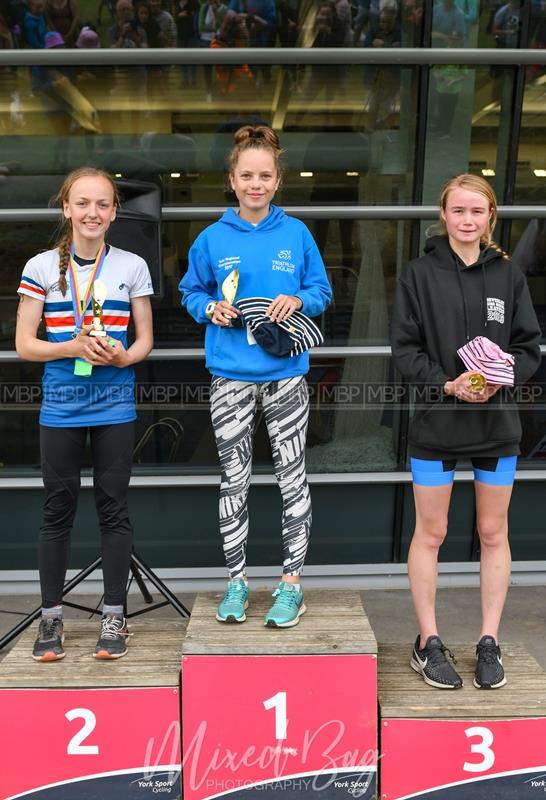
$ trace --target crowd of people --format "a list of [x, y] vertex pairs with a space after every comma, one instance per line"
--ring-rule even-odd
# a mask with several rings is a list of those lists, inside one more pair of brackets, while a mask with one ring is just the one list
[[[101, 47], [128, 48], [223, 47], [240, 46], [261, 47], [302, 45], [300, 11], [304, 4], [290, 0], [145, 0], [99, 0], [94, 18], [82, 13], [77, 0], [0, 0], [0, 50], [17, 47], [46, 48], [45, 33], [57, 32], [67, 47], [92, 48]], [[316, 4], [313, 36], [307, 44], [342, 47], [358, 46], [375, 47], [419, 46], [425, 0], [327, 0]], [[480, 19], [484, 19], [483, 30], [488, 37], [493, 37], [498, 47], [518, 47], [523, 7], [521, 0], [434, 0], [432, 26], [432, 45], [458, 47], [470, 42], [472, 29], [477, 32]], [[533, 0], [530, 12], [530, 46], [543, 47], [546, 42], [546, 3], [542, 0]], [[105, 14], [110, 26], [104, 30]]]

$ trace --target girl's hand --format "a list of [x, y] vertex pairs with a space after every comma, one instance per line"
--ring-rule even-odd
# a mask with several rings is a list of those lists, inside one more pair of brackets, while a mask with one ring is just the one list
[[223, 327], [229, 326], [231, 320], [236, 318], [240, 315], [237, 309], [224, 300], [220, 300], [216, 304], [211, 320], [213, 324]]
[[486, 403], [501, 387], [497, 385], [487, 384], [484, 389], [478, 392], [472, 392], [469, 388], [469, 377], [473, 374], [475, 374], [475, 370], [465, 372], [458, 376], [455, 380], [446, 382], [444, 389], [446, 394], [454, 396], [458, 399], [470, 403]]
[[76, 346], [78, 350], [77, 355], [91, 364], [95, 366], [110, 366], [125, 367], [130, 363], [125, 349], [120, 341], [114, 339], [114, 345], [108, 344], [111, 340], [109, 336], [103, 337], [95, 337], [87, 335], [92, 328], [92, 325], [83, 327], [81, 333], [75, 338]]
[[279, 294], [271, 303], [266, 312], [269, 317], [274, 321], [279, 322], [290, 318], [294, 312], [302, 308], [303, 304], [302, 300], [298, 297]]

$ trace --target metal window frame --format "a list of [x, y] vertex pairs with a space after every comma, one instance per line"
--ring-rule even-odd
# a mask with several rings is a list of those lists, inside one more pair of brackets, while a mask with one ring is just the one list
[[[426, 220], [437, 219], [439, 209], [434, 205], [368, 206], [364, 205], [338, 206], [288, 206], [282, 206], [286, 213], [297, 218], [318, 220], [324, 219], [379, 220]], [[191, 221], [207, 221], [219, 218], [226, 210], [227, 206], [162, 206], [162, 222]], [[0, 208], [0, 223], [17, 222], [37, 223], [42, 222], [57, 222], [60, 215], [59, 209], [51, 208]], [[500, 205], [497, 210], [499, 219], [515, 219], [546, 218], [546, 205]]]
[[[520, 67], [520, 73], [525, 65], [546, 64], [546, 50], [521, 49], [405, 48], [390, 49], [362, 48], [301, 49], [291, 48], [183, 49], [150, 49], [143, 50], [17, 50], [0, 52], [0, 67], [74, 65], [116, 66], [198, 64], [238, 64], [248, 61], [255, 64], [287, 65], [292, 64], [376, 64], [427, 67], [438, 64], [457, 64], [475, 66], [501, 65]], [[285, 208], [286, 212], [303, 219], [354, 219], [417, 220], [437, 218], [437, 206], [354, 206], [336, 207], [294, 206]], [[410, 483], [411, 475], [406, 471], [309, 474], [309, 481], [314, 484]], [[146, 488], [177, 486], [208, 486], [217, 484], [220, 477], [213, 475], [152, 475], [133, 477], [131, 486]], [[226, 206], [202, 207], [167, 206], [162, 209], [162, 221], [213, 220], [224, 212]], [[392, 354], [389, 346], [319, 347], [312, 352], [312, 357], [387, 357]], [[48, 222], [57, 220], [59, 212], [54, 209], [9, 209], [0, 209], [0, 222]], [[546, 218], [546, 206], [521, 206], [499, 206], [499, 217], [506, 219]], [[148, 357], [152, 360], [189, 360], [204, 357], [204, 348], [154, 350]], [[20, 489], [39, 488], [43, 485], [38, 477], [0, 478], [0, 489]], [[530, 481], [546, 479], [546, 470], [518, 471], [518, 480]], [[252, 478], [252, 483], [266, 485], [275, 483], [274, 475], [258, 475]], [[19, 360], [15, 351], [0, 352], [0, 364]], [[471, 471], [458, 473], [455, 480], [465, 482], [474, 479]], [[91, 478], [84, 478], [82, 484], [87, 489], [91, 484]], [[546, 346], [541, 346], [541, 353], [546, 355]]]
[[358, 65], [375, 64], [410, 66], [418, 65], [459, 64], [479, 66], [499, 65], [514, 66], [546, 64], [546, 50], [508, 48], [504, 49], [473, 48], [246, 48], [201, 49], [197, 48], [167, 48], [127, 49], [105, 48], [96, 50], [78, 49], [53, 49], [45, 50], [21, 49], [0, 51], [0, 66], [26, 66], [83, 65], [106, 66], [204, 64], [240, 64], [246, 62], [271, 65], [342, 64]]
[[[411, 485], [412, 479], [411, 471], [401, 471], [338, 473], [307, 473], [307, 480], [313, 486], [327, 485], [398, 484]], [[169, 474], [131, 475], [130, 488], [137, 489], [180, 488], [203, 488], [220, 486], [220, 474]], [[14, 475], [0, 478], [0, 490], [16, 490], [43, 489], [43, 482], [40, 476]], [[546, 469], [531, 470], [516, 470], [516, 480], [526, 482], [546, 481]], [[275, 474], [252, 474], [251, 486], [277, 486]], [[469, 483], [474, 481], [473, 470], [462, 470], [455, 473], [455, 481], [459, 483]], [[93, 479], [89, 474], [81, 477], [81, 489], [93, 489]]]

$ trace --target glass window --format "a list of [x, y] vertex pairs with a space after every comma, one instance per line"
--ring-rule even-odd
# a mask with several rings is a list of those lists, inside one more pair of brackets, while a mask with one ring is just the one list
[[[519, 143], [515, 193], [514, 202], [520, 204], [544, 204], [546, 185], [546, 152], [544, 136], [544, 126], [546, 118], [546, 109], [544, 103], [544, 83], [546, 79], [546, 65], [541, 65], [526, 67], [524, 92]], [[544, 33], [546, 29], [546, 17], [536, 30]]]
[[510, 254], [526, 276], [535, 309], [543, 334], [546, 334], [546, 218], [535, 218], [533, 219], [516, 219], [511, 222]]
[[[404, 221], [334, 219], [306, 220], [322, 254], [333, 291], [333, 302], [317, 322], [323, 330], [326, 345], [369, 345], [388, 344], [388, 309], [392, 301], [396, 275], [404, 262], [409, 259], [410, 224]], [[164, 226], [164, 296], [154, 301], [154, 322], [157, 348], [188, 345], [199, 346], [203, 338], [202, 327], [193, 322], [185, 311], [181, 311], [178, 284], [187, 267], [187, 252], [193, 240], [208, 223], [169, 223]]]
[[[333, 290], [333, 302], [318, 321], [324, 333], [326, 345], [388, 345], [388, 309], [392, 301], [396, 277], [401, 267], [409, 258], [410, 223], [406, 221], [386, 220], [355, 220], [349, 219], [306, 220], [322, 254]], [[200, 233], [211, 221], [183, 221], [163, 223], [162, 230], [163, 262], [159, 290], [153, 298], [155, 348], [202, 347], [204, 331], [180, 306], [179, 282], [187, 268], [189, 247]], [[0, 284], [0, 348], [13, 350], [17, 304], [16, 291], [25, 262], [39, 251], [53, 245], [55, 224], [4, 223], [0, 225], [4, 254]]]
[[[388, 471], [395, 468], [398, 436], [397, 408], [390, 359], [381, 357], [353, 358], [322, 358], [313, 358], [308, 380], [310, 389], [311, 409], [307, 442], [307, 466], [310, 473], [339, 472]], [[209, 416], [209, 393], [210, 377], [202, 361], [144, 361], [137, 368], [137, 402], [138, 414], [135, 459], [135, 471], [183, 471], [192, 474], [218, 472], [217, 457]], [[0, 420], [1, 461], [4, 471], [23, 468], [39, 470], [38, 414], [40, 402], [41, 365], [17, 362], [1, 366], [3, 375]], [[258, 412], [253, 462], [257, 471], [271, 472], [271, 454], [263, 414]], [[90, 466], [88, 457], [84, 466]]]
[[513, 84], [516, 68], [496, 67], [474, 67], [462, 65], [436, 65], [430, 69], [425, 166], [423, 180], [423, 203], [436, 203], [443, 184], [454, 175], [465, 172], [471, 172], [485, 177], [495, 190], [501, 203], [506, 182], [507, 154], [511, 122], [513, 115]]
[[[59, 187], [63, 174], [82, 164], [93, 164], [123, 178], [162, 181], [165, 205], [223, 205], [229, 197], [224, 190], [226, 157], [233, 144], [232, 132], [245, 123], [270, 123], [280, 134], [286, 154], [286, 171], [279, 201], [290, 204], [397, 204], [411, 201], [413, 186], [414, 138], [416, 120], [417, 68], [400, 66], [322, 65], [260, 67], [252, 78], [237, 75], [238, 67], [189, 66], [166, 67], [105, 67], [81, 68], [18, 67], [8, 72], [9, 81], [0, 83], [0, 140], [3, 168], [0, 207], [45, 207]], [[233, 85], [225, 88], [216, 72], [224, 68], [235, 75]], [[185, 70], [194, 69], [197, 83], [188, 82]], [[210, 93], [205, 89], [207, 74], [213, 83]]]

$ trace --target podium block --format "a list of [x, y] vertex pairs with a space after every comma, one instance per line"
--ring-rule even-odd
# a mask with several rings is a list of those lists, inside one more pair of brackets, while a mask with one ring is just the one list
[[0, 774], [0, 800], [17, 797], [29, 800], [142, 800], [154, 798], [179, 798], [181, 793], [180, 702], [179, 674], [182, 642], [187, 621], [139, 621], [130, 627], [134, 632], [128, 654], [121, 660], [105, 662], [92, 658], [98, 631], [97, 621], [66, 620], [65, 658], [59, 662], [41, 663], [32, 661], [31, 651], [37, 628], [28, 630], [0, 664], [0, 751], [2, 755]]
[[306, 798], [360, 798], [370, 800], [376, 796], [377, 747], [377, 645], [357, 592], [328, 591], [326, 608], [324, 592], [305, 591], [307, 612], [296, 627], [285, 629], [264, 628], [263, 617], [273, 602], [269, 593], [251, 593], [245, 624], [222, 624], [214, 619], [220, 595], [198, 594], [183, 646], [182, 680], [183, 684], [183, 775], [185, 800], [202, 800], [227, 794], [231, 800], [245, 800], [265, 793], [282, 794], [283, 800], [293, 800], [303, 792]]
[[382, 800], [479, 800], [494, 798], [501, 800], [517, 800], [537, 797], [546, 790], [546, 675], [537, 662], [519, 645], [502, 645], [502, 653], [507, 679], [507, 685], [497, 690], [480, 690], [473, 686], [475, 659], [472, 645], [452, 645], [457, 661], [456, 668], [463, 678], [465, 686], [458, 690], [441, 690], [428, 686], [409, 666], [412, 645], [390, 644], [379, 647], [379, 684], [381, 763], [381, 795]]

